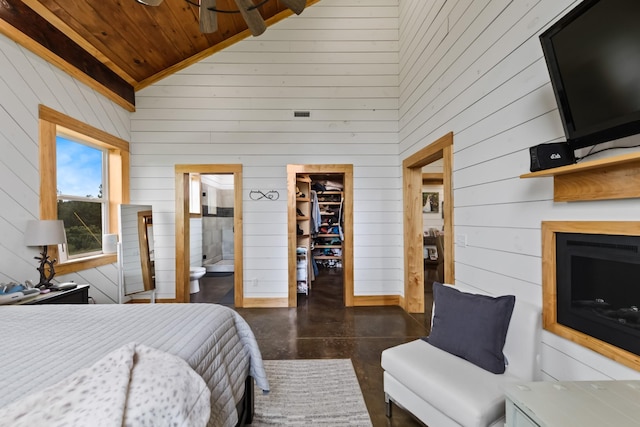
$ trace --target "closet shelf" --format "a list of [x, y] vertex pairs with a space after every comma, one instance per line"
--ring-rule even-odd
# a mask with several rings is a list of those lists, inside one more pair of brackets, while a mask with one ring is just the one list
[[310, 195], [311, 185], [311, 179], [306, 175], [296, 175], [296, 199], [295, 197], [296, 222], [297, 230], [303, 234], [298, 234], [296, 239], [297, 247], [296, 251], [297, 255], [296, 270], [296, 285], [298, 293], [308, 294], [311, 287], [311, 283], [314, 278], [310, 255], [311, 255], [310, 242], [311, 244], [311, 228], [310, 224], [311, 216], [311, 209], [310, 205], [311, 199]]

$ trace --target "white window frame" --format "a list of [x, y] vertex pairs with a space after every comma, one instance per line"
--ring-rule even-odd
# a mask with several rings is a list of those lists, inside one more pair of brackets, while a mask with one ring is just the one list
[[[72, 136], [65, 132], [57, 132], [57, 136], [62, 137], [77, 144], [85, 145], [102, 152], [101, 173], [102, 198], [94, 197], [86, 197], [61, 193], [57, 193], [57, 202], [61, 200], [68, 201], [76, 201], [101, 204], [101, 217], [102, 221], [101, 228], [101, 235], [109, 234], [109, 224], [108, 220], [109, 216], [109, 193], [108, 189], [109, 183], [108, 151], [89, 142], [84, 140], [76, 135]], [[64, 262], [70, 260], [86, 258], [103, 254], [102, 247], [99, 251], [85, 252], [74, 255], [70, 255], [67, 250], [67, 244], [66, 242], [57, 246], [60, 254], [60, 261]], [[56, 173], [58, 172], [56, 167]]]

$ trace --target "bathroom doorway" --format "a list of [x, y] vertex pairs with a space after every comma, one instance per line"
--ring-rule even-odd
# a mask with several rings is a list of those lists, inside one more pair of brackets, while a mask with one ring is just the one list
[[202, 261], [207, 273], [234, 273], [234, 189], [233, 174], [200, 174], [201, 217], [202, 221], [201, 233], [202, 243]]
[[190, 302], [195, 303], [207, 302], [230, 306], [234, 306], [234, 284], [233, 280], [235, 263], [234, 245], [234, 180], [233, 174], [198, 174], [192, 177], [192, 184], [199, 189], [196, 195], [190, 202], [197, 202], [200, 214], [191, 220], [192, 225], [197, 228], [191, 230], [191, 259], [196, 261], [200, 259], [205, 271], [204, 275], [199, 280], [199, 291], [190, 294]]
[[[197, 301], [200, 295], [207, 300], [231, 298], [226, 304], [243, 307], [242, 233], [242, 165], [176, 165], [176, 301], [183, 302]], [[212, 282], [219, 284], [225, 290], [201, 287], [198, 293], [190, 294], [190, 270], [192, 266], [203, 267], [206, 271], [200, 281], [208, 285]]]

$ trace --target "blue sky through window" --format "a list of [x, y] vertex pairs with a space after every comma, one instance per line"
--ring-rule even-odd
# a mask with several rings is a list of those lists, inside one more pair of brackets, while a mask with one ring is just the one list
[[56, 136], [57, 190], [61, 194], [79, 196], [84, 197], [88, 196], [97, 197], [100, 191], [100, 186], [102, 182], [102, 151], [92, 147], [72, 141], [60, 136]]

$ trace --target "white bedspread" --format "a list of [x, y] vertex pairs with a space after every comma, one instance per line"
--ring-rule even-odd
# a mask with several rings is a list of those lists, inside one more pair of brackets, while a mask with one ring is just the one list
[[202, 378], [181, 358], [147, 346], [131, 343], [110, 353], [91, 366], [80, 370], [58, 383], [30, 394], [0, 409], [0, 426], [7, 427], [58, 426], [73, 427], [171, 426], [190, 427], [203, 427], [207, 425], [210, 413], [210, 392]]
[[2, 333], [0, 348], [4, 365], [0, 373], [0, 408], [39, 389], [63, 380], [79, 369], [90, 366], [110, 352], [129, 343], [135, 342], [173, 354], [183, 359], [203, 378], [211, 392], [211, 416], [208, 426], [234, 426], [237, 422], [236, 405], [240, 400], [244, 391], [244, 381], [248, 372], [254, 377], [258, 388], [268, 392], [269, 386], [263, 366], [260, 352], [251, 329], [238, 313], [224, 306], [208, 304], [127, 304], [123, 305], [74, 305], [0, 306], [0, 326]]

